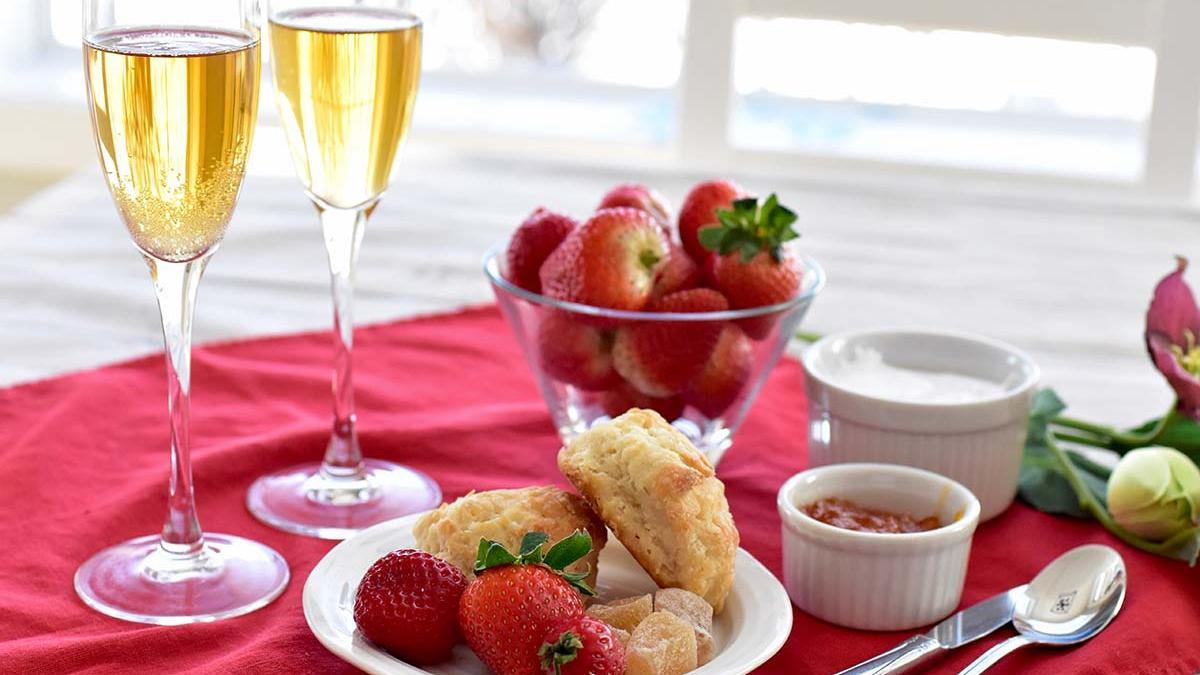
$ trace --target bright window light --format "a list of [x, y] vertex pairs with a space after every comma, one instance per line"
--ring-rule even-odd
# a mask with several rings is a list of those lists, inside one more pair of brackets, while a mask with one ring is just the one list
[[917, 31], [895, 26], [788, 18], [742, 18], [736, 26], [734, 74], [736, 97], [731, 136], [735, 146], [768, 150], [789, 150], [868, 159], [1136, 180], [1141, 171], [1143, 127], [1151, 108], [1156, 58], [1149, 48], [950, 30]]
[[[673, 138], [675, 121], [673, 89], [680, 75], [688, 0], [597, 0], [563, 3], [527, 0], [410, 0], [408, 8], [423, 19], [423, 68], [428, 74], [423, 83], [414, 123], [419, 127], [477, 133], [661, 145]], [[81, 42], [80, 0], [50, 0], [53, 40], [62, 45], [77, 49]]]
[[765, 19], [749, 18], [738, 21], [735, 87], [740, 95], [764, 92], [795, 98], [980, 111], [1049, 112], [1073, 116], [1143, 120], [1150, 110], [1155, 62], [1154, 52], [1147, 48], [951, 30], [918, 31], [892, 26], [787, 18]]
[[50, 0], [50, 21], [52, 36], [55, 42], [63, 46], [78, 47], [82, 41], [82, 3], [78, 0]]

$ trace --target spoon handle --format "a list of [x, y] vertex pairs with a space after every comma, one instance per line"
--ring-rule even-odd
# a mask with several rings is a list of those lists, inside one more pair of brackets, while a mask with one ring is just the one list
[[965, 669], [960, 671], [959, 675], [979, 675], [996, 663], [1005, 656], [1019, 648], [1034, 643], [1034, 641], [1022, 635], [1016, 635], [994, 646], [980, 656]]
[[924, 635], [917, 635], [896, 646], [892, 649], [869, 660], [842, 671], [836, 675], [880, 675], [902, 673], [925, 659], [929, 655], [941, 650], [941, 645], [935, 640]]

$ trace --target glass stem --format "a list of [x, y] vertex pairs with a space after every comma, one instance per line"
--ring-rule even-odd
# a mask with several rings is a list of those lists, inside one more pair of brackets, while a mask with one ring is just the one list
[[357, 258], [367, 220], [374, 207], [374, 202], [358, 208], [347, 209], [337, 208], [315, 201], [320, 216], [329, 262], [334, 310], [334, 363], [332, 381], [334, 419], [332, 433], [323, 461], [322, 472], [333, 477], [358, 477], [364, 472], [363, 458], [356, 431], [356, 416], [352, 376], [352, 354], [354, 323], [353, 312], [354, 277]]
[[159, 307], [163, 331], [168, 381], [168, 407], [170, 422], [171, 469], [168, 500], [168, 512], [162, 531], [162, 548], [169, 553], [179, 556], [197, 555], [203, 547], [203, 536], [196, 512], [190, 452], [189, 422], [190, 418], [190, 364], [193, 314], [199, 282], [210, 256], [206, 255], [188, 262], [168, 262], [145, 256], [150, 269]]

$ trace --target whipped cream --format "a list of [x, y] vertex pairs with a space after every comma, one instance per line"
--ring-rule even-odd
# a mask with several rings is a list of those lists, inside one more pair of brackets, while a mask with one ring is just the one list
[[862, 395], [891, 400], [924, 403], [963, 403], [992, 398], [1000, 395], [1006, 390], [1003, 386], [994, 382], [961, 374], [899, 367], [886, 363], [878, 350], [862, 346], [853, 348], [828, 366], [828, 377], [840, 387]]

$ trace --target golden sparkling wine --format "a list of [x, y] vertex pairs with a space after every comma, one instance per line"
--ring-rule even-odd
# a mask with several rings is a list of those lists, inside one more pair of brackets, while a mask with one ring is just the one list
[[421, 24], [414, 16], [395, 10], [365, 7], [340, 7], [284, 11], [270, 18], [272, 60], [281, 117], [298, 172], [309, 193], [331, 207], [346, 208], [361, 206], [379, 197], [386, 189], [395, 156], [408, 128], [418, 86], [420, 70]]
[[85, 67], [100, 159], [119, 211], [138, 247], [156, 258], [175, 262], [195, 259], [219, 244], [233, 211], [240, 190], [254, 129], [258, 96], [260, 61], [257, 39], [243, 33], [181, 28], [117, 29], [90, 36], [85, 43]]

